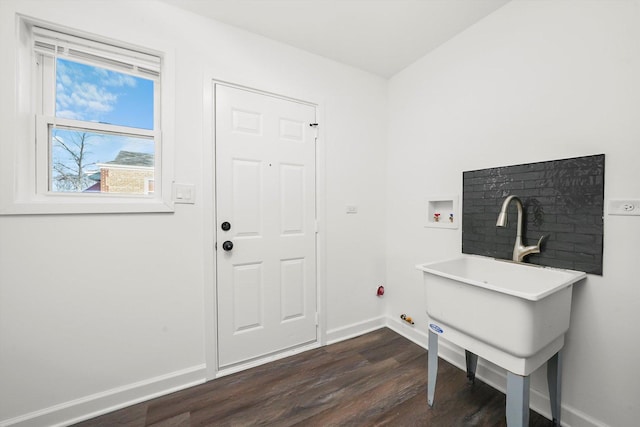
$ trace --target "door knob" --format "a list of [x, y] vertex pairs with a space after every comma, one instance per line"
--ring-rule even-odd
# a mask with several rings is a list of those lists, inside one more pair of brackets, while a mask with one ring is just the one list
[[233, 248], [233, 243], [230, 241], [225, 241], [222, 246], [225, 251], [231, 251]]
[[221, 229], [224, 231], [229, 231], [231, 227], [230, 223], [225, 221], [221, 225]]

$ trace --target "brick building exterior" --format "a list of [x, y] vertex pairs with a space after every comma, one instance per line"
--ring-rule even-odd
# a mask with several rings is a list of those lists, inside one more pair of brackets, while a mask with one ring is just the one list
[[100, 173], [94, 175], [99, 178], [99, 184], [100, 192], [107, 193], [148, 194], [153, 193], [154, 189], [154, 154], [120, 151], [117, 156], [113, 161], [98, 164]]

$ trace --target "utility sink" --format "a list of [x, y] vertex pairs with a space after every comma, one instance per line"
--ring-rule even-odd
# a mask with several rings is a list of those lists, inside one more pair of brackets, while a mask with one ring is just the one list
[[434, 405], [438, 360], [438, 339], [441, 337], [465, 349], [467, 377], [473, 383], [479, 356], [507, 370], [506, 415], [508, 427], [525, 427], [529, 425], [529, 402], [530, 374], [546, 362], [552, 418], [555, 426], [561, 426], [562, 348], [564, 344], [564, 336], [569, 327], [572, 291], [573, 285], [587, 276], [582, 272], [550, 268], [477, 256], [468, 255], [449, 260], [418, 265], [418, 269], [423, 271], [426, 291], [426, 309], [429, 319], [429, 332], [427, 398], [429, 406]]
[[565, 333], [569, 327], [572, 290], [572, 285], [587, 276], [582, 272], [545, 267], [472, 255], [464, 255], [454, 259], [418, 265], [418, 269], [423, 271], [426, 290], [426, 309], [429, 319], [429, 327], [432, 332], [519, 375], [528, 375], [563, 347]]

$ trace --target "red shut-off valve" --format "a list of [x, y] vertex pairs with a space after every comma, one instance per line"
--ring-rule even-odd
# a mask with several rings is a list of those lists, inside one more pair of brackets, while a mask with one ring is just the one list
[[379, 286], [377, 290], [377, 296], [379, 296], [379, 297], [384, 295], [384, 286]]

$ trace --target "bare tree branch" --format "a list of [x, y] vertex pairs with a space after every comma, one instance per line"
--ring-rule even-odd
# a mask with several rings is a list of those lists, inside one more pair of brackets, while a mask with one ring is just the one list
[[90, 153], [90, 140], [94, 135], [89, 133], [77, 131], [65, 132], [65, 137], [71, 140], [67, 141], [55, 135], [53, 137], [54, 141], [53, 148], [57, 148], [62, 154], [53, 156], [53, 162], [52, 167], [55, 173], [53, 179], [54, 189], [58, 191], [82, 191], [91, 186], [93, 182], [89, 177], [86, 169], [96, 163], [87, 163], [87, 157]]

